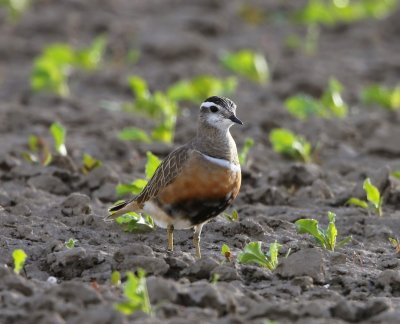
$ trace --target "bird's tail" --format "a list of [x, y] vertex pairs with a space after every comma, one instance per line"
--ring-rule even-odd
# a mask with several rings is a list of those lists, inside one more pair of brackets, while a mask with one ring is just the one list
[[120, 216], [129, 212], [133, 212], [138, 211], [141, 209], [139, 205], [135, 200], [136, 199], [131, 199], [133, 200], [123, 201], [115, 205], [111, 206], [108, 210], [109, 213], [108, 218], [112, 218], [114, 219]]

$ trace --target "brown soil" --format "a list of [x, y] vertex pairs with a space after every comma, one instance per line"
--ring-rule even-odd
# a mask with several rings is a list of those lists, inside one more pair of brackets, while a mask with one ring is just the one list
[[[286, 49], [285, 38], [292, 33], [304, 34], [304, 28], [279, 18], [295, 7], [288, 2], [254, 1], [269, 19], [256, 27], [238, 18], [241, 1], [132, 1], [126, 0], [54, 1], [37, 1], [15, 26], [1, 19], [0, 31], [0, 265], [0, 323], [162, 323], [263, 323], [267, 319], [285, 323], [336, 323], [345, 322], [398, 323], [400, 316], [400, 256], [389, 243], [388, 237], [400, 237], [400, 183], [388, 175], [390, 170], [400, 170], [400, 114], [362, 105], [358, 99], [360, 88], [372, 82], [395, 85], [400, 76], [400, 11], [381, 21], [364, 21], [321, 30], [318, 52], [313, 56]], [[256, 142], [243, 173], [242, 189], [233, 207], [239, 211], [239, 221], [232, 223], [220, 216], [205, 225], [202, 237], [203, 259], [195, 261], [190, 231], [177, 231], [175, 252], [166, 254], [166, 233], [161, 228], [146, 234], [124, 233], [117, 224], [102, 221], [108, 206], [116, 200], [115, 186], [119, 181], [128, 182], [144, 175], [145, 151], [150, 150], [163, 158], [173, 146], [119, 141], [115, 135], [124, 126], [152, 127], [151, 122], [128, 113], [108, 111], [101, 107], [103, 99], [120, 102], [132, 100], [126, 80], [127, 76], [135, 74], [146, 78], [152, 89], [163, 90], [175, 81], [201, 74], [230, 75], [217, 61], [221, 51], [251, 48], [264, 52], [271, 66], [272, 82], [266, 88], [242, 79], [233, 99], [238, 105], [238, 115], [246, 125], [232, 130], [240, 148], [246, 137], [253, 137]], [[109, 40], [104, 67], [92, 73], [74, 73], [70, 79], [72, 98], [66, 99], [32, 93], [29, 88], [29, 76], [33, 60], [47, 44], [63, 41], [82, 47], [102, 32]], [[312, 119], [302, 122], [289, 115], [283, 106], [284, 99], [299, 92], [320, 96], [332, 75], [345, 85], [344, 98], [352, 108], [347, 119]], [[140, 267], [147, 271], [149, 295], [155, 312], [154, 317], [138, 312], [128, 318], [114, 310], [113, 304], [123, 298], [121, 290], [110, 284], [111, 271], [118, 270], [123, 274]], [[60, 121], [68, 129], [67, 144], [70, 159], [59, 159], [46, 167], [27, 163], [21, 157], [30, 134], [48, 137], [48, 127], [54, 121]], [[268, 132], [275, 127], [285, 127], [303, 135], [319, 148], [316, 163], [307, 165], [286, 160], [274, 153], [268, 140]], [[352, 243], [334, 253], [321, 250], [310, 237], [297, 234], [293, 223], [300, 218], [314, 217], [325, 226], [327, 210], [335, 212], [340, 237], [353, 236]], [[219, 249], [223, 243], [230, 245], [234, 258], [248, 242], [260, 240], [267, 246], [276, 240], [283, 245], [280, 265], [274, 273], [251, 264], [225, 263]], [[363, 197], [362, 183], [367, 175], [385, 193], [384, 216], [380, 218], [358, 208], [343, 206], [349, 196]], [[197, 105], [184, 104], [178, 122], [174, 147], [184, 143], [194, 135]], [[103, 160], [104, 166], [84, 176], [76, 168], [85, 152]], [[22, 275], [13, 275], [11, 252], [17, 248], [23, 248], [29, 257]], [[130, 65], [125, 58], [131, 47], [142, 51], [139, 63]], [[63, 243], [71, 237], [79, 240], [75, 249], [67, 249]], [[214, 272], [220, 275], [218, 284], [209, 283]], [[57, 283], [50, 283], [49, 276], [57, 278]], [[283, 258], [290, 247], [290, 257]]]

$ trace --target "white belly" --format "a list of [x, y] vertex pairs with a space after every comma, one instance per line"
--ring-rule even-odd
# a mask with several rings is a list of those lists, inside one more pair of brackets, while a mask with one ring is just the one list
[[157, 226], [163, 228], [167, 228], [168, 225], [173, 225], [175, 230], [176, 229], [188, 229], [193, 227], [193, 226], [190, 221], [177, 218], [177, 219], [172, 218], [170, 217], [160, 208], [153, 202], [152, 201], [148, 201], [144, 204], [143, 211], [151, 216]]

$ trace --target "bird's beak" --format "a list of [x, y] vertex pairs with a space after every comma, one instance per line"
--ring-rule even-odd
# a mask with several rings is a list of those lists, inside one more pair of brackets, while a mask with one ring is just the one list
[[243, 122], [234, 115], [230, 116], [229, 119], [233, 122], [238, 124], [243, 125]]

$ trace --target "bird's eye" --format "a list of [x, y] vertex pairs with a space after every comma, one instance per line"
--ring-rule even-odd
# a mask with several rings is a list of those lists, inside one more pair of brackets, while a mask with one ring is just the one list
[[211, 112], [216, 113], [218, 110], [219, 109], [215, 106], [211, 106], [210, 109]]

